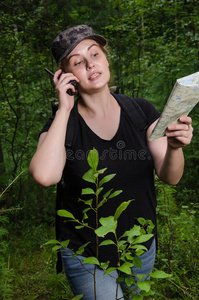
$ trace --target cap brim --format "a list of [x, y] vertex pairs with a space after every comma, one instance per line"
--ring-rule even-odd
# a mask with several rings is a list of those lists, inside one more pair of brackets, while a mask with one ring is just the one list
[[84, 37], [81, 39], [77, 41], [66, 50], [65, 52], [57, 62], [58, 63], [71, 53], [72, 50], [82, 41], [86, 39], [92, 39], [96, 41], [98, 43], [103, 46], [106, 46], [107, 42], [107, 41], [103, 36], [95, 34], [96, 35], [92, 35], [85, 37]]

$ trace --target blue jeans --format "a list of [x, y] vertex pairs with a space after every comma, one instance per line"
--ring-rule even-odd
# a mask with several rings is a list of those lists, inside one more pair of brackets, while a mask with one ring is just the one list
[[[68, 281], [75, 296], [83, 294], [82, 300], [94, 300], [94, 277], [93, 277], [95, 266], [92, 264], [84, 264], [82, 261], [85, 257], [79, 255], [73, 258], [70, 250], [62, 249], [61, 253], [64, 270], [67, 277]], [[122, 290], [125, 286], [125, 284], [119, 284], [117, 288], [116, 278], [117, 279], [119, 274], [115, 271], [108, 275], [104, 275], [104, 271], [102, 269], [96, 268], [95, 278], [96, 284], [96, 290], [97, 300], [103, 300], [107, 299], [109, 300], [124, 299], [123, 292]], [[152, 272], [155, 260], [156, 247], [155, 238], [149, 250], [141, 255], [140, 258], [142, 262], [142, 267], [139, 269], [134, 266], [132, 267], [132, 271], [134, 275], [139, 274], [145, 274], [147, 275]], [[137, 277], [136, 280], [140, 281]], [[130, 289], [134, 288], [133, 285]], [[117, 298], [115, 297], [117, 292]]]

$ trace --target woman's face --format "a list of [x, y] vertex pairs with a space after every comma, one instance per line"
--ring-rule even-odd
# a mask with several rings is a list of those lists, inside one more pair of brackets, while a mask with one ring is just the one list
[[102, 50], [97, 42], [93, 40], [89, 39], [85, 39], [76, 46], [71, 53], [67, 56], [67, 72], [73, 73], [80, 81], [78, 84], [78, 88], [79, 92], [90, 92], [98, 90], [102, 88], [107, 85], [110, 79], [109, 63], [108, 63], [106, 55]]

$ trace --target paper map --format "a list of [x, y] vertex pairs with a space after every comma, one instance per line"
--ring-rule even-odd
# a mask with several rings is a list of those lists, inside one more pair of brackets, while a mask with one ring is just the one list
[[172, 123], [177, 123], [180, 116], [184, 115], [188, 115], [190, 112], [199, 101], [199, 72], [190, 75], [179, 79], [178, 78], [169, 97], [161, 115], [149, 138], [150, 141], [157, 139], [165, 135], [165, 131], [168, 125]]

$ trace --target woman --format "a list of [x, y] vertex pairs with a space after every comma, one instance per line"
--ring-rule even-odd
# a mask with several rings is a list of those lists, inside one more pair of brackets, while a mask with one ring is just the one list
[[[52, 52], [60, 68], [53, 76], [59, 102], [59, 106], [54, 118], [43, 129], [39, 139], [37, 150], [30, 164], [30, 172], [37, 183], [47, 186], [62, 182], [62, 191], [60, 197], [63, 209], [67, 209], [77, 217], [81, 219], [84, 206], [78, 200], [81, 194], [81, 189], [88, 186], [82, 179], [83, 174], [88, 170], [88, 166], [85, 154], [95, 146], [100, 156], [99, 169], [106, 168], [109, 174], [115, 173], [117, 175], [106, 186], [107, 190], [118, 187], [124, 192], [111, 201], [107, 201], [99, 213], [103, 217], [113, 215], [117, 207], [124, 201], [134, 199], [127, 209], [120, 217], [118, 221], [118, 236], [133, 227], [138, 217], [152, 220], [156, 224], [155, 214], [156, 203], [153, 173], [154, 168], [159, 178], [166, 183], [174, 185], [178, 183], [183, 173], [184, 161], [182, 147], [188, 145], [191, 141], [193, 129], [191, 125], [192, 119], [186, 116], [181, 117], [178, 124], [172, 124], [168, 126], [165, 137], [152, 141], [147, 140], [159, 117], [158, 113], [150, 103], [143, 99], [133, 99], [142, 109], [146, 115], [147, 129], [144, 137], [128, 118], [126, 112], [121, 108], [114, 95], [110, 93], [108, 85], [110, 78], [109, 65], [104, 47], [107, 43], [105, 38], [95, 34], [91, 27], [84, 25], [79, 25], [68, 29], [58, 35], [52, 45]], [[84, 294], [84, 299], [94, 299], [93, 278], [89, 271], [93, 271], [94, 266], [90, 264], [83, 267], [79, 260], [82, 256], [77, 259], [72, 259], [69, 251], [62, 251], [61, 256], [66, 275], [75, 295]], [[73, 222], [64, 223], [61, 219], [59, 226], [59, 240], [70, 239], [69, 248], [75, 250], [85, 243], [90, 242], [85, 251], [84, 256], [96, 256], [95, 235], [88, 229], [76, 230]], [[116, 299], [116, 282], [114, 278], [118, 276], [115, 271], [111, 276], [104, 276], [102, 269], [97, 269], [96, 276], [96, 289], [97, 299]], [[72, 109], [78, 111], [78, 120], [76, 126], [77, 136], [73, 146], [73, 157], [66, 156], [65, 139], [69, 117]], [[149, 251], [140, 256], [142, 263], [142, 269], [133, 269], [134, 274], [149, 274], [153, 268], [155, 257], [155, 237], [145, 244]], [[111, 245], [106, 247], [100, 247], [99, 258], [100, 262], [110, 261], [110, 266], [117, 266], [117, 254]], [[74, 79], [78, 84], [79, 99], [74, 107], [74, 96], [70, 96], [67, 92], [70, 88], [74, 92], [76, 88], [69, 82]], [[95, 225], [94, 215], [89, 213], [88, 224]], [[120, 286], [117, 295], [118, 299], [124, 296]], [[156, 227], [153, 234], [156, 236]]]

